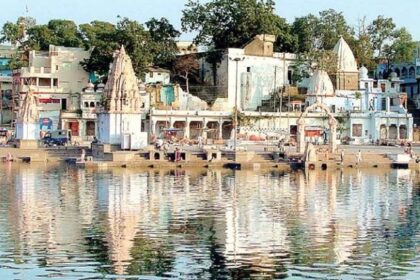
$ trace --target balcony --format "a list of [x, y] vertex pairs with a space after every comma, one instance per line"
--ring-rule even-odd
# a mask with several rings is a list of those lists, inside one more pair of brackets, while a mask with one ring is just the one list
[[22, 67], [20, 71], [21, 76], [22, 78], [29, 77], [51, 77], [53, 73], [52, 74], [52, 69], [49, 67]]

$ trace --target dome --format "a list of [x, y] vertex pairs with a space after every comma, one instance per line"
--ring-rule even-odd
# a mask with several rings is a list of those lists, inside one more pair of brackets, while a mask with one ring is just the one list
[[390, 73], [389, 77], [392, 78], [398, 78], [398, 74], [397, 73], [393, 71], [393, 72]]
[[369, 79], [368, 74], [368, 69], [364, 66], [362, 66], [359, 70], [359, 76], [361, 80], [364, 80]]
[[336, 53], [338, 57], [338, 71], [347, 72], [357, 72], [357, 64], [353, 53], [346, 41], [341, 37], [334, 48], [334, 53]]
[[394, 81], [398, 81], [399, 79], [398, 74], [394, 71], [392, 71], [389, 75], [389, 80]]
[[307, 94], [310, 95], [325, 96], [334, 94], [334, 88], [330, 78], [325, 70], [316, 70], [312, 76], [309, 80], [308, 86], [308, 90]]
[[94, 88], [94, 84], [89, 80], [89, 81], [87, 85], [87, 89], [93, 89]]

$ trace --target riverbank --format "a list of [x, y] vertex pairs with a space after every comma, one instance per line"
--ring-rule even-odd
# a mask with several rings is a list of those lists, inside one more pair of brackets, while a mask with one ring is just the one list
[[[303, 167], [301, 161], [290, 162], [286, 159], [278, 156], [277, 152], [269, 149], [261, 150], [242, 151], [237, 153], [236, 160], [233, 151], [205, 150], [192, 149], [183, 151], [182, 160], [174, 162], [174, 152], [162, 153], [152, 149], [139, 151], [117, 151], [110, 153], [105, 157], [100, 158], [92, 156], [92, 152], [87, 147], [62, 147], [31, 149], [22, 149], [7, 147], [0, 147], [0, 157], [4, 158], [8, 154], [12, 155], [15, 161], [32, 162], [64, 162], [84, 168], [92, 168], [97, 169], [118, 167], [133, 168], [226, 168], [255, 170], [260, 169], [275, 169], [286, 170]], [[382, 168], [393, 167], [392, 155], [401, 154], [402, 150], [395, 147], [382, 147], [373, 146], [369, 149], [365, 147], [361, 149], [362, 161], [357, 163], [358, 146], [345, 146], [338, 149], [345, 149], [343, 162], [339, 153], [332, 154], [321, 150], [317, 152], [317, 159], [309, 168], [322, 169], [351, 168]], [[405, 168], [419, 168], [419, 164], [412, 158]], [[85, 162], [79, 161], [83, 150], [85, 150]], [[295, 156], [291, 150], [288, 155]]]

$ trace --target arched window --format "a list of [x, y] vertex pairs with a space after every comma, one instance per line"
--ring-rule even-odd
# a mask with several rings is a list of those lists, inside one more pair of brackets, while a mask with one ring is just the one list
[[95, 107], [95, 103], [94, 102], [90, 102], [90, 107], [93, 108]]
[[409, 68], [409, 77], [411, 78], [415, 78], [415, 69], [413, 66]]
[[408, 76], [408, 71], [406, 67], [403, 67], [401, 73], [401, 77], [404, 78]]
[[88, 102], [84, 102], [84, 107], [87, 108], [89, 107], [89, 103]]

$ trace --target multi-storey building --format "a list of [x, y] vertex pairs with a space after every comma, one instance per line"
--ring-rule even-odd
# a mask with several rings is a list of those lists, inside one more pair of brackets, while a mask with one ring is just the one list
[[79, 95], [88, 83], [89, 74], [85, 71], [80, 63], [85, 59], [89, 58], [90, 52], [80, 48], [72, 48], [50, 45], [49, 51], [31, 51], [29, 54], [29, 65], [13, 72], [13, 77], [15, 104], [15, 113], [16, 113], [26, 93], [30, 90], [36, 94], [39, 102], [40, 122], [41, 130], [54, 130], [60, 128], [72, 130], [73, 135], [79, 136], [79, 128], [77, 122], [69, 122], [66, 127], [60, 127], [60, 114], [64, 112], [77, 110], [79, 106]]

